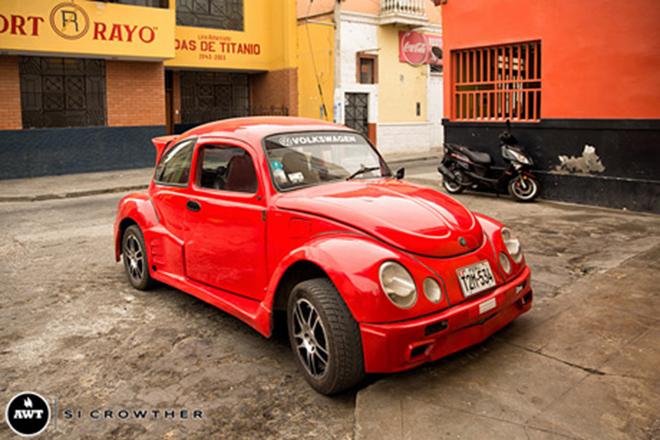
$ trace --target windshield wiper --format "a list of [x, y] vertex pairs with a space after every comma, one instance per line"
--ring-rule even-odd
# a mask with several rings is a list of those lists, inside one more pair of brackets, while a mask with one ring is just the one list
[[356, 177], [362, 174], [373, 171], [380, 170], [381, 168], [380, 166], [376, 166], [368, 167], [361, 166], [360, 169], [359, 169], [345, 179], [347, 180], [351, 180]]

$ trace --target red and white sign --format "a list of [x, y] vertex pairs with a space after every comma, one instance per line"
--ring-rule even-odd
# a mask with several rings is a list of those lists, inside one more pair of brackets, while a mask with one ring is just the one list
[[401, 32], [399, 34], [399, 60], [410, 64], [414, 66], [419, 66], [425, 64], [442, 64], [441, 60], [437, 58], [432, 54], [431, 47], [434, 46], [442, 47], [441, 37], [439, 35], [423, 34], [415, 31]]

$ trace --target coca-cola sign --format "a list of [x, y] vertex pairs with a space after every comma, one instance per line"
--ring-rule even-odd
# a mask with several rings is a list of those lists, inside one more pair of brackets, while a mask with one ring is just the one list
[[399, 37], [399, 55], [400, 61], [406, 62], [412, 65], [417, 66], [421, 65], [427, 62], [430, 48], [424, 35], [415, 31], [409, 31], [407, 32], [400, 32]]
[[435, 46], [442, 48], [442, 40], [440, 35], [432, 34], [423, 34], [415, 31], [403, 32], [399, 32], [399, 61], [407, 63], [416, 66], [424, 64], [431, 64], [442, 65], [442, 60], [438, 58], [432, 53], [431, 48]]

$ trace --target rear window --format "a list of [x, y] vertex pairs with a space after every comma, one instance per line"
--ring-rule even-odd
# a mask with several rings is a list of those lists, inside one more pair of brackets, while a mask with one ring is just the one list
[[193, 150], [195, 143], [195, 139], [189, 139], [175, 145], [167, 150], [163, 155], [156, 169], [154, 180], [158, 183], [173, 185], [186, 185], [189, 181], [192, 158]]

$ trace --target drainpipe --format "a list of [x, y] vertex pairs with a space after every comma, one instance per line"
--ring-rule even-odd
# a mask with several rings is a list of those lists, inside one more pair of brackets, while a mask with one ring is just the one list
[[336, 0], [333, 17], [335, 26], [334, 41], [335, 48], [334, 53], [334, 81], [335, 85], [334, 94], [334, 109], [333, 113], [335, 122], [343, 123], [344, 119], [343, 112], [344, 114], [344, 104], [343, 93], [341, 93], [342, 81], [341, 48], [341, 12], [342, 0]]

